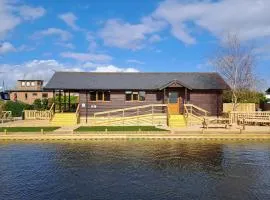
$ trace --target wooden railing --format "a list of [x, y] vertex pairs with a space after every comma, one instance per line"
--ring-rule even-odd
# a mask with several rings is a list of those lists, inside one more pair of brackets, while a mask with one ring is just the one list
[[76, 109], [76, 113], [77, 123], [80, 123], [80, 104], [78, 104]]
[[191, 104], [184, 104], [184, 114], [187, 120], [187, 124], [190, 125], [201, 124], [209, 114], [209, 112], [195, 105]]
[[232, 111], [234, 112], [229, 112], [229, 118], [231, 123], [235, 123], [239, 124], [243, 123], [250, 124], [270, 124], [270, 111], [265, 111], [247, 112], [238, 112]]
[[2, 111], [1, 114], [0, 118], [3, 119], [7, 119], [12, 118], [12, 111]]
[[29, 120], [50, 120], [52, 118], [53, 114], [54, 113], [48, 110], [44, 111], [30, 110], [25, 110], [24, 113], [24, 119]]
[[92, 120], [92, 124], [95, 125], [102, 125], [100, 124], [113, 125], [117, 124], [120, 125], [141, 125], [146, 124], [151, 125], [155, 125], [159, 123], [157, 119], [159, 115], [160, 116], [164, 116], [165, 123], [166, 125], [167, 111], [167, 104], [150, 104], [152, 105], [148, 105], [132, 107], [128, 108], [112, 110], [101, 112], [94, 113], [94, 116]]
[[1, 111], [0, 116], [0, 121], [3, 123], [8, 121], [12, 121], [13, 119], [12, 115], [12, 111]]
[[184, 107], [187, 114], [192, 114], [199, 117], [204, 117], [208, 116], [209, 112], [195, 105], [191, 104], [184, 104]]

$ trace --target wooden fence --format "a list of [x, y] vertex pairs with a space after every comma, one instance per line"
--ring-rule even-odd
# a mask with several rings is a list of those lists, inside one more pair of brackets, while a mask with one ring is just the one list
[[269, 125], [270, 123], [270, 111], [258, 111], [256, 112], [230, 112], [229, 115], [230, 123], [235, 123], [240, 124], [242, 123], [255, 125], [258, 124], [265, 124]]
[[47, 110], [45, 111], [29, 110], [25, 110], [24, 113], [24, 119], [27, 120], [50, 120], [52, 118], [53, 114], [53, 112]]
[[[236, 106], [236, 110], [234, 111], [241, 112], [255, 112], [256, 110], [256, 104], [254, 103], [238, 103]], [[223, 112], [225, 112], [225, 113], [233, 111], [233, 104], [231, 103], [223, 103]]]

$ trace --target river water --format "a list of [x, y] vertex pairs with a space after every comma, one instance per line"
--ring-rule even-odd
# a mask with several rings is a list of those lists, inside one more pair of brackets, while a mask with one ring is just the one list
[[21, 200], [26, 199], [108, 199], [114, 200], [121, 199], [125, 200], [132, 199], [248, 199], [270, 199], [270, 142], [223, 142], [218, 143], [206, 142], [155, 141], [133, 141], [105, 141], [65, 142], [0, 142], [0, 200], [15, 199]]

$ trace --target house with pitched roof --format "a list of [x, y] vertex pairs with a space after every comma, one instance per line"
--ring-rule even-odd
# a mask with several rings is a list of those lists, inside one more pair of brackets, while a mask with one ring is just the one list
[[[63, 96], [71, 93], [79, 93], [79, 100], [78, 105], [80, 117], [85, 119], [95, 116], [95, 113], [109, 112], [115, 110], [133, 108], [140, 106], [154, 105], [158, 104], [166, 105], [168, 109], [167, 112], [172, 115], [183, 115], [185, 111], [184, 104], [191, 104], [203, 109], [211, 115], [218, 116], [222, 114], [222, 92], [230, 87], [227, 84], [218, 73], [182, 72], [172, 72], [168, 73], [158, 72], [150, 73], [146, 72], [130, 73], [72, 72], [56, 72], [54, 74], [44, 89], [52, 91], [54, 95]], [[58, 111], [64, 113], [69, 111], [70, 106], [58, 106]], [[55, 98], [55, 104], [57, 104], [57, 98]]]

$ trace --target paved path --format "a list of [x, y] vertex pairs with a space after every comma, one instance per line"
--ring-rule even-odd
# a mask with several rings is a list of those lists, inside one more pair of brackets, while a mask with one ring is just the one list
[[64, 126], [60, 128], [55, 130], [54, 133], [73, 133], [73, 131], [79, 127], [81, 126], [79, 125], [75, 125], [77, 126]]

